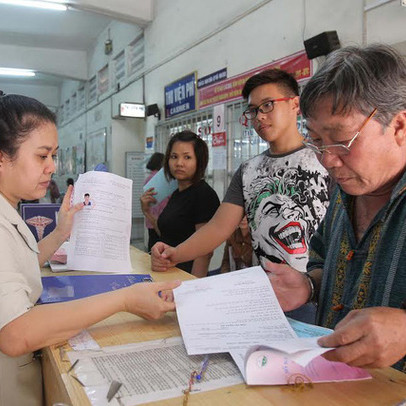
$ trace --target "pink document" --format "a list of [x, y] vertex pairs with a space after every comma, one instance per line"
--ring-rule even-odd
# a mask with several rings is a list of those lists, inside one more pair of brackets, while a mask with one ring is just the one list
[[246, 382], [250, 385], [282, 385], [291, 383], [295, 383], [295, 374], [303, 375], [304, 382], [331, 382], [370, 379], [371, 375], [364, 369], [349, 366], [343, 363], [326, 361], [322, 356], [318, 356], [311, 361], [304, 367], [290, 360], [280, 352], [269, 350], [254, 351], [249, 357], [246, 363]]

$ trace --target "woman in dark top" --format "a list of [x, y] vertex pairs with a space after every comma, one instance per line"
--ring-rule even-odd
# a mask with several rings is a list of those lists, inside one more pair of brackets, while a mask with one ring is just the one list
[[[220, 204], [217, 194], [203, 179], [208, 162], [208, 148], [205, 142], [194, 133], [187, 130], [176, 134], [169, 140], [164, 160], [164, 170], [168, 179], [176, 179], [178, 183], [178, 188], [172, 195], [167, 205], [158, 218], [157, 224], [161, 241], [174, 247], [186, 240], [198, 229], [211, 219]], [[188, 262], [177, 264], [178, 267], [198, 277], [202, 277], [207, 275], [211, 254], [209, 254]], [[144, 192], [145, 201], [153, 199], [154, 190]]]

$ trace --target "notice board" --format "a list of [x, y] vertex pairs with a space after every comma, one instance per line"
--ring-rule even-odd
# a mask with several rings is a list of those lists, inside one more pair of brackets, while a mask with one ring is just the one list
[[132, 213], [132, 218], [143, 218], [143, 214], [141, 208], [140, 202], [140, 198], [143, 192], [143, 187], [146, 176], [146, 165], [151, 155], [144, 152], [126, 152], [126, 157], [125, 174], [126, 178], [133, 180]]

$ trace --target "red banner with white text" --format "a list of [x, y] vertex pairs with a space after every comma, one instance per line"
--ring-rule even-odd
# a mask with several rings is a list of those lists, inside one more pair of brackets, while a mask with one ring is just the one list
[[253, 75], [267, 69], [274, 68], [285, 70], [293, 75], [299, 83], [311, 77], [313, 73], [312, 61], [308, 59], [305, 51], [301, 51], [297, 53], [261, 66], [209, 86], [199, 89], [199, 109], [204, 108], [215, 104], [228, 102], [240, 99], [242, 89], [246, 81]]

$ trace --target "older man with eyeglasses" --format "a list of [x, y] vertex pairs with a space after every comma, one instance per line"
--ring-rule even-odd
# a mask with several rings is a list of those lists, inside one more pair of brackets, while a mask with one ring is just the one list
[[318, 154], [320, 161], [338, 184], [323, 222], [311, 240], [308, 274], [300, 273], [285, 265], [270, 264], [268, 269], [271, 273], [270, 278], [282, 307], [289, 311], [309, 301], [318, 302], [317, 324], [336, 329], [334, 333], [319, 340], [320, 345], [336, 348], [324, 354], [327, 359], [362, 367], [385, 367], [391, 365], [406, 373], [406, 313], [404, 309], [406, 296], [406, 66], [405, 59], [390, 47], [375, 45], [364, 48], [348, 47], [332, 53], [306, 86], [301, 97], [301, 111], [307, 119], [309, 138], [304, 144]]

